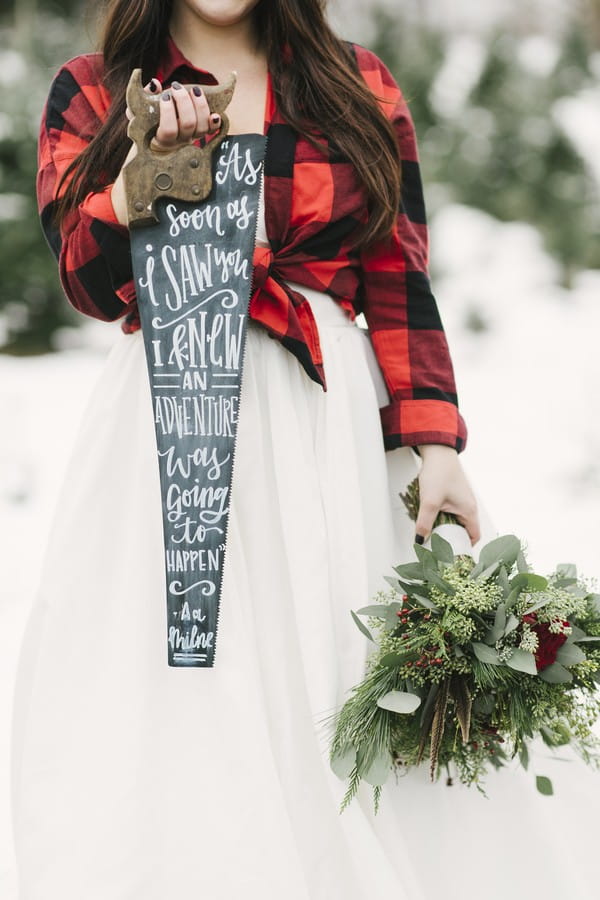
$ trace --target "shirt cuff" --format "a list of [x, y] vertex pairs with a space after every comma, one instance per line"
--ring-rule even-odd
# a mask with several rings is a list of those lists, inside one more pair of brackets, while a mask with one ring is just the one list
[[467, 438], [467, 427], [456, 405], [446, 401], [434, 399], [394, 399], [387, 405], [380, 408], [380, 413], [385, 449], [390, 450], [403, 446], [415, 447], [420, 444], [444, 444], [452, 447], [459, 453], [465, 449]]
[[90, 192], [83, 200], [80, 207], [82, 211], [92, 217], [112, 226], [125, 235], [129, 233], [129, 228], [118, 221], [112, 202], [112, 189], [114, 185], [111, 183], [101, 191], [97, 192]]
[[116, 295], [122, 300], [125, 305], [137, 300], [137, 296], [133, 279], [132, 279], [115, 290]]

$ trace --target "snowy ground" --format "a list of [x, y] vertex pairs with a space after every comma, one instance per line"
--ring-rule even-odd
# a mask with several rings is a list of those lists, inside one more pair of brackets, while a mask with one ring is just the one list
[[[584, 273], [570, 294], [558, 287], [556, 267], [542, 249], [536, 231], [523, 224], [504, 225], [471, 208], [446, 207], [431, 223], [434, 285], [453, 355], [461, 408], [469, 428], [469, 444], [460, 459], [500, 533], [514, 532], [528, 542], [530, 562], [541, 572], [549, 571], [556, 562], [573, 561], [590, 577], [600, 577], [597, 537], [600, 530], [600, 423], [599, 419], [600, 357], [595, 347], [600, 333], [600, 272]], [[0, 529], [2, 552], [3, 589], [0, 601], [0, 719], [9, 721], [14, 668], [21, 633], [39, 576], [41, 560], [53, 508], [82, 412], [119, 325], [88, 322], [83, 330], [65, 335], [65, 341], [83, 342], [83, 347], [35, 359], [0, 358], [0, 414], [5, 425], [0, 450]], [[14, 896], [8, 810], [8, 727], [0, 729], [0, 897], [9, 900]], [[475, 333], [465, 324], [476, 322], [484, 329]]]

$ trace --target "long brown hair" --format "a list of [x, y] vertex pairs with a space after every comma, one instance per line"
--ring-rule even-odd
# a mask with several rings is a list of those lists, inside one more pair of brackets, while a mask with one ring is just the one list
[[[258, 46], [265, 51], [278, 107], [285, 120], [315, 146], [325, 149], [310, 131], [314, 124], [355, 168], [366, 192], [369, 219], [354, 237], [364, 246], [389, 235], [399, 209], [401, 168], [398, 144], [394, 128], [379, 106], [376, 98], [355, 65], [348, 45], [334, 34], [325, 17], [326, 0], [260, 0], [253, 12]], [[174, 0], [108, 0], [99, 50], [103, 55], [103, 83], [111, 97], [111, 105], [106, 118], [90, 143], [66, 170], [58, 188], [59, 196], [63, 183], [72, 175], [57, 207], [56, 218], [58, 222], [90, 192], [99, 190], [117, 177], [128, 151], [125, 91], [132, 68], [141, 67], [145, 84], [153, 77], [171, 15]], [[287, 62], [282, 48], [288, 44], [294, 64]]]

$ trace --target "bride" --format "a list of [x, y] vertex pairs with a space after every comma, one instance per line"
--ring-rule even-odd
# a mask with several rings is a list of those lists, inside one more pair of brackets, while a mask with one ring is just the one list
[[[52, 81], [40, 128], [38, 198], [42, 223], [68, 299], [81, 313], [122, 324], [86, 408], [54, 516], [39, 586], [21, 647], [15, 694], [12, 752], [12, 806], [21, 900], [165, 900], [190, 894], [209, 900], [401, 900], [429, 900], [435, 897], [593, 897], [592, 840], [582, 809], [593, 809], [599, 788], [588, 773], [566, 765], [559, 799], [536, 797], [529, 773], [503, 773], [489, 780], [489, 801], [459, 786], [431, 785], [418, 773], [386, 785], [376, 817], [368, 785], [340, 816], [344, 786], [329, 768], [327, 737], [318, 724], [361, 678], [368, 647], [349, 615], [382, 587], [392, 566], [412, 556], [414, 540], [426, 541], [440, 508], [457, 514], [474, 545], [494, 532], [460, 464], [467, 429], [458, 409], [451, 358], [427, 274], [427, 235], [414, 128], [400, 89], [380, 59], [364, 47], [342, 41], [329, 30], [321, 0], [112, 0], [107, 7], [101, 51], [67, 60]], [[267, 136], [254, 261], [258, 279], [250, 303], [216, 662], [213, 668], [183, 670], [166, 665], [162, 519], [153, 413], [131, 259], [122, 169], [137, 152], [127, 139], [125, 88], [132, 69], [141, 66], [147, 91], [160, 96], [160, 122], [151, 146], [160, 153], [218, 131], [222, 122], [210, 114], [202, 85], [220, 83], [235, 69], [238, 83], [228, 110], [230, 133]], [[398, 494], [418, 471], [422, 498], [415, 532], [403, 512]], [[370, 332], [356, 325], [362, 311]]]

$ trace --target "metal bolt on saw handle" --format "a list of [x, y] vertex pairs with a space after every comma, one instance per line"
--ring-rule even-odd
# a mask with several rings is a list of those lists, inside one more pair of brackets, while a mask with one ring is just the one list
[[[143, 89], [141, 68], [136, 68], [131, 74], [126, 93], [127, 104], [133, 115], [129, 122], [127, 134], [137, 144], [137, 154], [123, 169], [124, 184], [127, 201], [128, 220], [130, 228], [155, 224], [158, 220], [155, 210], [155, 201], [162, 196], [185, 201], [201, 201], [210, 194], [212, 187], [211, 157], [213, 153], [228, 133], [229, 121], [224, 112], [232, 97], [236, 82], [236, 74], [232, 73], [227, 82], [216, 85], [202, 85], [211, 113], [219, 113], [221, 117], [220, 129], [203, 148], [192, 144], [182, 145], [170, 151], [153, 152], [150, 143], [158, 128], [160, 112], [160, 97], [149, 94]], [[190, 91], [194, 85], [187, 84], [182, 86]]]

